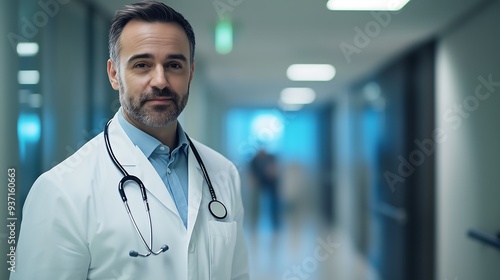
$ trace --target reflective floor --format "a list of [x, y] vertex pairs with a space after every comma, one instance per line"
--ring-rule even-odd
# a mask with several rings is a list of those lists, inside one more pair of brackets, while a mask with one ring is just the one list
[[288, 217], [280, 230], [273, 230], [270, 220], [266, 215], [261, 215], [258, 223], [255, 228], [246, 227], [250, 263], [251, 279], [268, 280], [329, 279], [356, 280], [379, 280], [379, 278], [363, 257], [358, 255], [352, 247], [352, 242], [341, 230], [326, 226], [317, 221], [310, 215], [304, 215], [303, 219]]

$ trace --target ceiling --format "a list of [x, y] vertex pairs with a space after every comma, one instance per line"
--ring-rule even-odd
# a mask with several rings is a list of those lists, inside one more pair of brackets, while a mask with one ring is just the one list
[[[326, 9], [326, 0], [314, 1], [302, 0], [173, 0], [163, 1], [183, 14], [193, 26], [197, 41], [195, 61], [198, 73], [213, 92], [224, 98], [230, 105], [277, 107], [280, 91], [286, 87], [306, 86], [314, 88], [318, 96], [316, 104], [332, 101], [340, 93], [355, 82], [367, 77], [372, 73], [411, 49], [437, 36], [462, 21], [488, 0], [411, 0], [398, 14], [387, 12], [378, 22], [371, 12], [334, 12]], [[326, 82], [292, 82], [287, 79], [286, 70], [288, 66], [296, 63], [327, 63], [335, 66], [337, 73], [333, 80]], [[219, 16], [215, 3], [228, 9], [222, 14], [231, 18], [234, 27], [234, 40], [233, 51], [226, 55], [220, 55], [215, 52], [214, 41], [214, 28]], [[128, 0], [100, 1], [96, 4], [111, 14], [125, 4], [135, 2]], [[366, 27], [370, 33], [368, 42], [354, 41], [360, 29], [367, 35]], [[348, 56], [341, 50], [340, 44], [357, 48], [355, 52]]]

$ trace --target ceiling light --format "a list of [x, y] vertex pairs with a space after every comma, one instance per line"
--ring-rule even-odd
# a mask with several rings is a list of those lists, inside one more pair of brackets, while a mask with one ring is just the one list
[[335, 76], [336, 72], [335, 68], [331, 65], [327, 64], [294, 64], [289, 66], [287, 70], [287, 76], [289, 80], [296, 81], [330, 81]]
[[404, 7], [410, 0], [329, 0], [327, 3], [327, 8], [330, 10], [355, 11], [398, 11]]
[[42, 104], [42, 95], [38, 93], [32, 93], [30, 90], [22, 89], [19, 92], [19, 102], [23, 104], [28, 104], [30, 107], [35, 108], [41, 108]]
[[22, 70], [18, 72], [18, 83], [21, 84], [31, 85], [38, 84], [39, 82], [40, 76], [39, 71], [35, 70]]
[[310, 88], [286, 88], [281, 92], [280, 99], [281, 103], [286, 104], [298, 105], [301, 104], [308, 104], [312, 103], [315, 99], [316, 95], [314, 90]]
[[30, 42], [21, 42], [23, 43], [18, 43], [16, 49], [19, 57], [20, 56], [33, 56], [37, 54], [39, 50], [39, 46], [38, 43]]

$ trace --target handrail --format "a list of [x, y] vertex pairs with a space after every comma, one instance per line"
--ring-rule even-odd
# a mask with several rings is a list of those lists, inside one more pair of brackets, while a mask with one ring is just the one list
[[467, 235], [471, 238], [475, 239], [481, 242], [496, 248], [500, 250], [500, 236], [496, 236], [485, 233], [478, 230], [473, 229], [469, 229]]

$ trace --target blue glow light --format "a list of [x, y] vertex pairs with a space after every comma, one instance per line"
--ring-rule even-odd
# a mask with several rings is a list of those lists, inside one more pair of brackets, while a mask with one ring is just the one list
[[26, 153], [26, 146], [31, 143], [35, 143], [40, 140], [41, 132], [41, 122], [39, 116], [36, 114], [20, 114], [17, 125], [17, 131], [18, 135], [20, 152], [21, 158], [24, 158]]
[[24, 139], [30, 142], [35, 142], [39, 141], [41, 132], [41, 124], [39, 116], [35, 114], [21, 114], [18, 121], [18, 133], [19, 139]]

